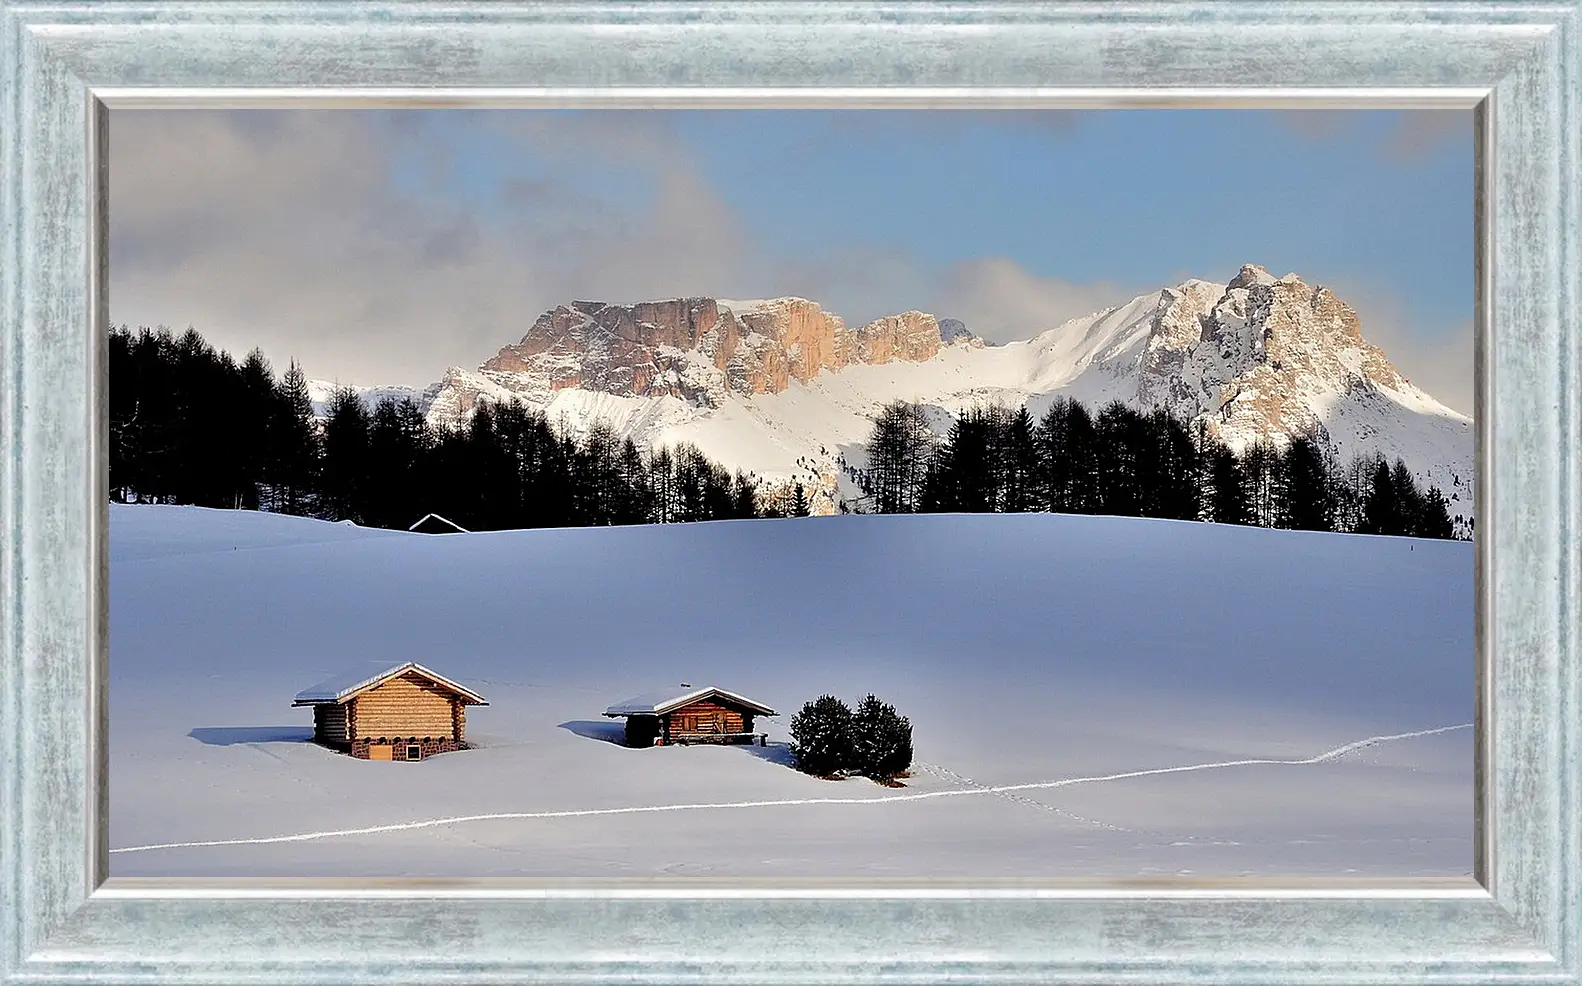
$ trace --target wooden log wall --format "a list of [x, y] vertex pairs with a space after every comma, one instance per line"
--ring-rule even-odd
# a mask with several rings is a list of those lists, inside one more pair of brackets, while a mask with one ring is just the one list
[[353, 699], [357, 738], [423, 737], [454, 738], [453, 696], [418, 674], [410, 673], [389, 680]]
[[319, 742], [330, 744], [345, 744], [351, 742], [350, 726], [347, 707], [343, 704], [322, 704], [314, 706], [315, 728], [315, 735]]
[[707, 700], [701, 700], [675, 710], [670, 714], [671, 732], [695, 732], [707, 729], [717, 732], [745, 732], [743, 713]]

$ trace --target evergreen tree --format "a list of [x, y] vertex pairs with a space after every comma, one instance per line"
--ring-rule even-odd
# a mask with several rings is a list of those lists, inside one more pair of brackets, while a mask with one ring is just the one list
[[1453, 539], [1455, 535], [1453, 523], [1449, 514], [1448, 503], [1443, 493], [1436, 487], [1431, 486], [1424, 499], [1424, 507], [1418, 527], [1419, 535], [1426, 538]]
[[883, 702], [869, 693], [852, 714], [852, 771], [877, 780], [891, 779], [911, 767], [913, 757], [911, 724], [905, 717], [900, 716], [892, 705]]
[[804, 705], [790, 722], [791, 749], [800, 770], [818, 776], [827, 777], [839, 775], [853, 767], [852, 714], [848, 706], [837, 697], [826, 695]]
[[1247, 481], [1237, 456], [1221, 442], [1214, 440], [1207, 450], [1208, 466], [1207, 519], [1223, 524], [1249, 525], [1253, 518], [1247, 490]]
[[242, 508], [247, 509], [271, 509], [274, 504], [267, 490], [271, 467], [271, 426], [274, 408], [279, 399], [273, 368], [260, 350], [256, 348], [249, 352], [239, 369], [239, 391], [236, 398], [238, 410], [234, 440], [239, 452], [244, 481]]
[[1000, 473], [998, 459], [998, 424], [994, 412], [983, 408], [975, 408], [966, 412], [955, 421], [948, 436], [929, 466], [929, 509], [957, 512], [994, 512], [1000, 498]]
[[1364, 503], [1359, 531], [1363, 533], [1382, 535], [1399, 535], [1405, 533], [1407, 527], [1402, 504], [1399, 499], [1397, 487], [1392, 483], [1391, 469], [1384, 459], [1379, 459], [1375, 465], [1371, 479], [1369, 491]]
[[897, 401], [884, 406], [877, 417], [867, 445], [868, 465], [860, 477], [860, 484], [875, 513], [911, 513], [920, 509], [927, 468], [935, 441], [921, 407], [907, 402]]
[[1341, 532], [1362, 532], [1364, 525], [1363, 511], [1369, 495], [1376, 460], [1356, 452], [1335, 485], [1336, 509], [1334, 529]]
[[1146, 425], [1138, 414], [1119, 401], [1112, 401], [1103, 408], [1095, 420], [1096, 444], [1097, 512], [1117, 516], [1142, 516], [1144, 484], [1154, 467]]
[[369, 514], [371, 437], [370, 419], [360, 396], [352, 388], [340, 387], [331, 394], [323, 427], [323, 453], [319, 508], [328, 519], [365, 523]]
[[109, 425], [108, 448], [108, 475], [111, 500], [118, 502], [129, 502], [135, 497], [137, 464], [140, 443], [137, 432], [139, 426], [138, 409], [139, 388], [135, 379], [134, 338], [125, 325], [111, 329], [107, 356], [109, 385], [107, 398]]
[[623, 441], [617, 462], [617, 488], [620, 494], [614, 522], [625, 525], [647, 523], [652, 515], [652, 497], [647, 466], [635, 441], [629, 436]]
[[681, 499], [674, 456], [669, 448], [663, 447], [653, 451], [650, 457], [648, 470], [650, 478], [653, 503], [652, 519], [658, 523], [670, 523], [681, 519]]
[[1277, 525], [1287, 529], [1318, 531], [1332, 531], [1334, 522], [1334, 498], [1331, 487], [1331, 478], [1323, 452], [1315, 439], [1307, 435], [1298, 435], [1292, 439], [1280, 457], [1277, 485]]
[[1035, 437], [1036, 426], [1025, 404], [1003, 419], [1002, 460], [1002, 476], [999, 509], [1003, 512], [1024, 512], [1040, 509], [1040, 489], [1038, 459]]
[[803, 483], [799, 481], [794, 485], [789, 512], [790, 517], [809, 517], [810, 507]]
[[1145, 515], [1169, 519], [1196, 520], [1200, 512], [1199, 478], [1200, 474], [1199, 449], [1188, 426], [1161, 408], [1157, 408], [1149, 417], [1148, 430], [1153, 440], [1152, 484], [1145, 482]]
[[1278, 521], [1278, 490], [1280, 463], [1280, 454], [1268, 440], [1259, 439], [1247, 449], [1241, 460], [1242, 470], [1247, 482], [1250, 521], [1254, 526], [1275, 527]]
[[755, 481], [740, 471], [733, 475], [731, 486], [732, 505], [728, 517], [735, 519], [750, 519], [758, 517], [757, 490]]
[[1085, 407], [1077, 401], [1063, 397], [1057, 399], [1041, 419], [1035, 437], [1037, 456], [1037, 483], [1040, 493], [1040, 508], [1051, 512], [1074, 513], [1092, 513], [1097, 511], [1097, 437], [1093, 421]]
[[1390, 481], [1400, 510], [1400, 529], [1398, 533], [1409, 536], [1422, 536], [1421, 526], [1426, 510], [1426, 502], [1423, 493], [1419, 490], [1410, 470], [1401, 459], [1397, 459], [1392, 467]]
[[311, 510], [320, 454], [318, 433], [314, 419], [312, 402], [304, 373], [296, 362], [292, 361], [279, 386], [270, 422], [270, 483], [275, 495], [275, 508], [283, 513], [306, 514]]
[[423, 486], [423, 464], [433, 445], [429, 430], [416, 404], [409, 398], [386, 397], [378, 403], [370, 421], [368, 441], [369, 457], [367, 477], [371, 494], [368, 501], [366, 522], [377, 527], [406, 529], [426, 514], [434, 511], [425, 508], [431, 503]]

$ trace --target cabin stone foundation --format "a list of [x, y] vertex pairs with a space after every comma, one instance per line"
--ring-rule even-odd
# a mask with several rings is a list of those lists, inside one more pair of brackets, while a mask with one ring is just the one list
[[418, 738], [360, 739], [352, 743], [347, 751], [352, 757], [368, 760], [374, 759], [407, 760], [408, 747], [416, 746], [421, 748], [420, 759], [425, 759], [433, 755], [465, 749], [466, 744], [450, 737], [416, 737]]

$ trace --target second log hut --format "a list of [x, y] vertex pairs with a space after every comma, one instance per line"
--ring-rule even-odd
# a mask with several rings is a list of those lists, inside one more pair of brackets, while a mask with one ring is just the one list
[[604, 713], [606, 717], [625, 718], [625, 745], [638, 747], [695, 743], [766, 743], [766, 734], [754, 732], [754, 718], [778, 715], [773, 709], [750, 698], [713, 686], [696, 687], [684, 685], [642, 694], [611, 705]]

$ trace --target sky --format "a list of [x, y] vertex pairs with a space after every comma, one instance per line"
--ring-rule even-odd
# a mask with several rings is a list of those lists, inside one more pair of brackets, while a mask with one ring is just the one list
[[626, 302], [697, 295], [738, 299], [799, 294], [856, 324], [911, 308], [961, 320], [989, 341], [1010, 342], [1191, 277], [1225, 283], [1247, 262], [1328, 286], [1361, 313], [1365, 338], [1382, 347], [1406, 376], [1456, 410], [1473, 413], [1473, 123], [1471, 111], [1190, 110], [1016, 111], [950, 110], [430, 110], [113, 110], [110, 116], [110, 311], [114, 324], [190, 326], [237, 356], [259, 346], [279, 370], [296, 359], [310, 377], [359, 385], [428, 385], [452, 365], [472, 367], [522, 336], [541, 312], [575, 299]]

